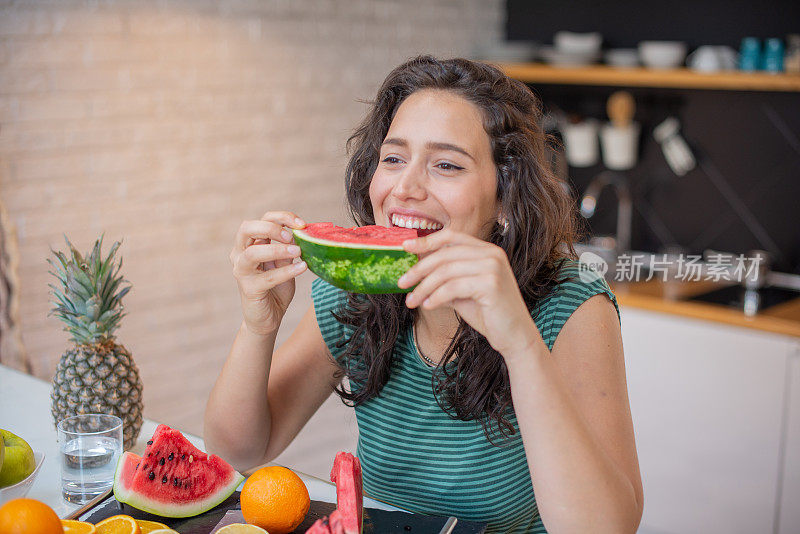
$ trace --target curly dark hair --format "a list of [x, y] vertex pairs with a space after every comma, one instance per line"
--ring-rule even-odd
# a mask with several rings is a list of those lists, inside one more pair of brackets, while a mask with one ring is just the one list
[[[423, 89], [448, 91], [469, 101], [482, 112], [484, 130], [490, 139], [497, 180], [497, 196], [502, 213], [508, 221], [507, 231], [495, 223], [488, 240], [506, 252], [526, 305], [531, 309], [559, 283], [558, 273], [562, 260], [576, 257], [573, 245], [579, 229], [575, 203], [569, 191], [553, 173], [545, 151], [551, 140], [540, 127], [541, 102], [524, 83], [510, 78], [493, 66], [460, 58], [440, 60], [426, 54], [409, 60], [392, 71], [381, 86], [374, 101], [367, 101], [371, 109], [346, 143], [349, 159], [346, 171], [346, 193], [351, 215], [357, 225], [375, 224], [369, 193], [370, 182], [379, 162], [381, 145], [399, 107], [410, 94]], [[503, 357], [491, 347], [485, 338], [459, 317], [459, 325], [432, 380], [438, 404], [454, 418], [480, 421], [488, 439], [494, 444], [493, 436], [509, 437], [515, 431], [508, 417], [513, 413], [509, 376]], [[333, 315], [351, 334], [338, 342], [345, 350], [339, 362], [340, 375], [350, 377], [350, 390], [341, 385], [335, 390], [345, 404], [358, 405], [378, 395], [390, 377], [396, 339], [413, 325], [417, 312], [406, 307], [403, 294], [370, 295], [349, 294], [346, 303]]]

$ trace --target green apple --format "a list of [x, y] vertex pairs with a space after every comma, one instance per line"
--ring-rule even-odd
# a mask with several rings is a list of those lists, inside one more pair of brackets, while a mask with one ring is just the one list
[[35, 462], [33, 451], [28, 443], [24, 440], [8, 430], [0, 429], [0, 433], [4, 447], [4, 456], [0, 470], [0, 487], [6, 487], [17, 483], [23, 480], [31, 474], [35, 467]]

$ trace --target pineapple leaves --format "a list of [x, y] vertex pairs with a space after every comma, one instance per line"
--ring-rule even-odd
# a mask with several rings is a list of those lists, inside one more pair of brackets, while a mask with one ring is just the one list
[[90, 252], [84, 256], [76, 249], [65, 235], [68, 253], [52, 250], [53, 258], [46, 259], [53, 270], [48, 271], [57, 279], [58, 284], [49, 284], [53, 296], [51, 314], [60, 318], [65, 324], [65, 330], [71, 333], [77, 344], [102, 342], [114, 339], [114, 333], [124, 315], [122, 308], [122, 299], [132, 287], [120, 274], [123, 259], [115, 257], [122, 242], [116, 241], [103, 258], [102, 251], [103, 235], [94, 243]]

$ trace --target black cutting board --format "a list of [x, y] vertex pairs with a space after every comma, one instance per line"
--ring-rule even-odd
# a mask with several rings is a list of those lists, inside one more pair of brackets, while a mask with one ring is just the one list
[[[199, 516], [178, 519], [161, 517], [146, 513], [119, 502], [112, 495], [81, 516], [81, 520], [96, 523], [106, 518], [120, 514], [126, 514], [138, 519], [158, 521], [183, 534], [209, 534], [223, 518], [229, 510], [240, 510], [239, 492], [236, 492], [225, 501], [213, 509]], [[448, 518], [381, 510], [370, 508], [364, 508], [363, 534], [438, 534]], [[298, 534], [303, 534], [317, 519], [329, 514], [336, 508], [335, 504], [311, 500], [311, 506], [302, 524], [294, 532]], [[455, 534], [483, 534], [486, 529], [486, 524], [459, 520], [453, 532]]]

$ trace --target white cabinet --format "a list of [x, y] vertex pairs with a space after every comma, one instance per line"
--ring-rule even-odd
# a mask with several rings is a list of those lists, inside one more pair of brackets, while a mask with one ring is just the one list
[[797, 348], [790, 358], [789, 373], [789, 395], [787, 400], [786, 433], [784, 451], [784, 463], [779, 522], [778, 530], [779, 534], [797, 534], [800, 530], [800, 348]]
[[797, 343], [797, 339], [704, 321], [625, 307], [622, 311], [622, 329], [630, 400], [644, 487], [645, 507], [640, 533], [775, 533], [779, 493], [787, 366]]

